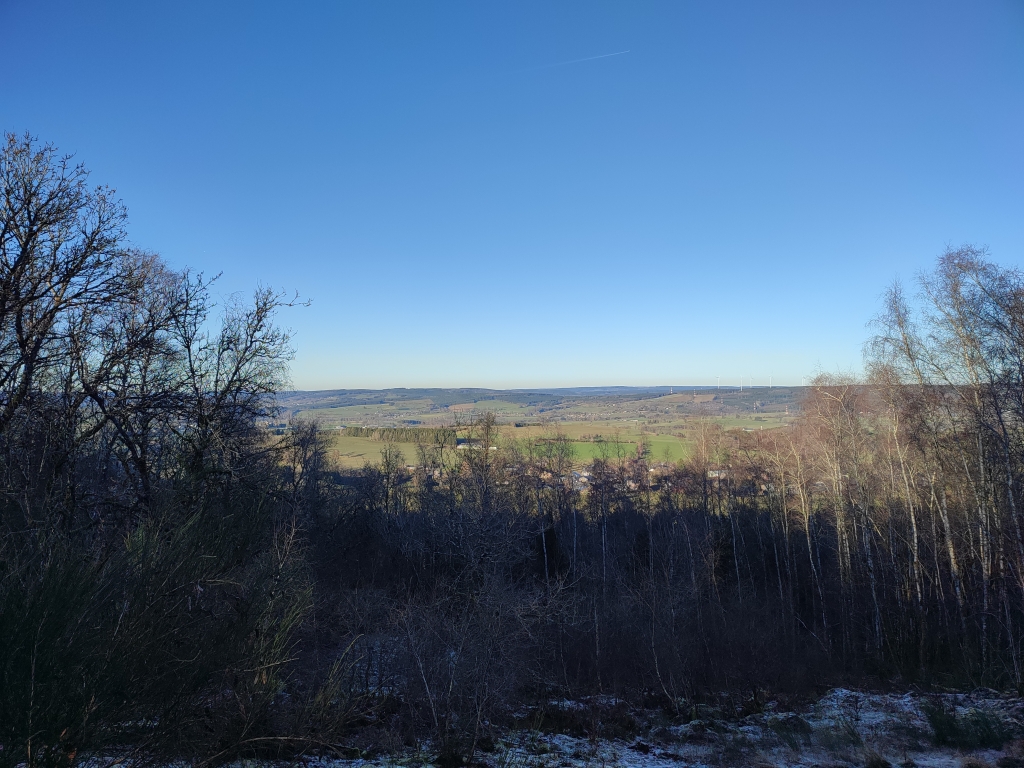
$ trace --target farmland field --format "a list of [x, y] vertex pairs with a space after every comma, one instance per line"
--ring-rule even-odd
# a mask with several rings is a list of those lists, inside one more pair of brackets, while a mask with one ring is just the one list
[[[581, 465], [600, 457], [634, 456], [641, 440], [647, 444], [650, 461], [674, 463], [689, 455], [693, 431], [702, 418], [729, 430], [760, 431], [779, 427], [791, 422], [799, 410], [800, 388], [709, 389], [708, 388], [618, 388], [529, 391], [433, 389], [409, 390], [349, 390], [281, 393], [280, 400], [285, 412], [284, 419], [315, 420], [333, 433], [335, 457], [341, 467], [352, 468], [379, 462], [386, 432], [371, 437], [346, 435], [345, 427], [418, 429], [454, 426], [466, 437], [473, 422], [490, 412], [499, 428], [499, 440], [534, 441], [561, 435], [573, 441], [575, 458]], [[404, 432], [403, 441], [395, 443], [408, 465], [417, 463], [417, 447]]]
[[[343, 430], [338, 430], [333, 439], [333, 446], [334, 456], [340, 466], [348, 468], [356, 468], [361, 467], [368, 463], [375, 464], [381, 461], [381, 452], [387, 444], [383, 441], [370, 438], [344, 436]], [[392, 443], [402, 452], [406, 464], [415, 464], [417, 459], [417, 447], [415, 443], [403, 443]]]

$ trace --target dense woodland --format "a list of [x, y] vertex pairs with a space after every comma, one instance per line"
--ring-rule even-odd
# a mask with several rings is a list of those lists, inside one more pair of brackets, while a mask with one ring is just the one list
[[582, 487], [569, 440], [506, 442], [491, 417], [457, 430], [436, 430], [413, 457], [386, 446], [380, 464], [344, 475], [330, 465], [330, 437], [310, 423], [274, 434], [274, 393], [285, 387], [292, 340], [276, 324], [276, 311], [293, 300], [262, 288], [250, 300], [216, 308], [206, 276], [176, 271], [127, 240], [125, 209], [110, 190], [90, 186], [86, 170], [28, 137], [7, 136], [0, 158], [0, 765], [67, 766], [99, 753], [138, 763], [171, 757], [205, 765], [247, 756], [351, 755], [353, 749], [393, 749], [424, 738], [452, 765], [471, 759], [504, 727], [539, 721], [549, 700], [605, 694], [685, 720], [701, 698], [726, 692], [752, 704], [776, 692], [812, 693], [834, 683], [1022, 689], [1024, 401], [1024, 277], [971, 248], [947, 252], [911, 292], [891, 288], [868, 345], [865, 377], [819, 376], [808, 390], [796, 425], [757, 433], [724, 433], [711, 418], [699, 419], [694, 453], [676, 466], [655, 466], [642, 451], [595, 460]]

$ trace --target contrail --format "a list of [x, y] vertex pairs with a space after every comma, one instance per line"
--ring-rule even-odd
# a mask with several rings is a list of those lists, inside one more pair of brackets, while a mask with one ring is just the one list
[[621, 55], [631, 52], [628, 50], [616, 52], [596, 56], [588, 57], [532, 67], [519, 71], [528, 71], [565, 65], [584, 62], [599, 59]]

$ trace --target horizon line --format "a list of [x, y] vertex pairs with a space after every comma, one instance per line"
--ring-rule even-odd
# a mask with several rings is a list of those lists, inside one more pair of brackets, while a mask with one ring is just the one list
[[615, 385], [617, 384], [601, 385], [510, 386], [507, 387], [493, 386], [460, 385], [450, 386], [431, 385], [371, 386], [348, 386], [317, 388], [294, 388], [281, 390], [277, 393], [297, 392], [364, 391], [412, 390], [469, 390], [523, 392], [565, 390], [611, 390], [615, 389], [626, 390], [644, 390], [677, 389], [681, 390], [718, 389], [742, 390], [751, 389], [772, 389], [807, 388], [808, 384], [788, 384], [784, 383], [762, 384], [711, 384], [700, 384]]

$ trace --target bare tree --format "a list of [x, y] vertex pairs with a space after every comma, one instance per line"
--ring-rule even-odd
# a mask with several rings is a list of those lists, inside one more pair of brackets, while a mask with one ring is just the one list
[[125, 254], [125, 209], [110, 189], [88, 186], [88, 173], [82, 165], [73, 165], [70, 156], [60, 156], [52, 145], [41, 145], [32, 137], [6, 134], [0, 154], [0, 399], [0, 431], [4, 430], [40, 381], [61, 359], [67, 345], [75, 314], [116, 299], [124, 289], [120, 268]]

